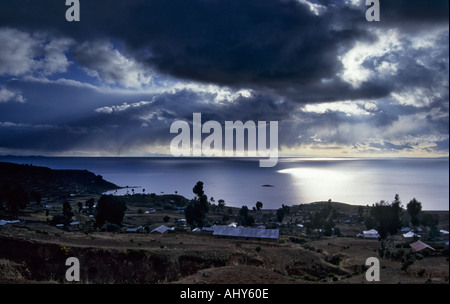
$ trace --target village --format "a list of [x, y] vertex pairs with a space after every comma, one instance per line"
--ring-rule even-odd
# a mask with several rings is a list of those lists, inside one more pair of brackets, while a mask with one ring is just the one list
[[[139, 253], [139, 259], [131, 264], [153, 259], [155, 254], [167, 263], [163, 271], [158, 271], [127, 277], [126, 271], [120, 268], [101, 274], [98, 264], [104, 263], [99, 257], [95, 258], [97, 266], [84, 261], [88, 281], [103, 282], [117, 275], [117, 281], [183, 283], [223, 283], [224, 272], [236, 275], [244, 269], [252, 278], [240, 275], [244, 281], [254, 282], [261, 275], [267, 283], [366, 283], [364, 273], [367, 268], [364, 263], [367, 258], [373, 256], [381, 259], [382, 271], [382, 283], [448, 283], [448, 212], [433, 211], [421, 213], [431, 215], [437, 221], [433, 231], [439, 231], [431, 237], [432, 228], [421, 225], [410, 228], [407, 210], [402, 210], [402, 219], [405, 224], [396, 234], [388, 237], [385, 245], [381, 247], [380, 236], [376, 228], [367, 229], [371, 206], [355, 206], [337, 202], [327, 201], [290, 206], [283, 205], [279, 210], [267, 210], [258, 206], [247, 208], [227, 207], [225, 203], [216, 204], [213, 198], [209, 203], [209, 212], [204, 227], [188, 225], [184, 210], [189, 200], [179, 195], [133, 193], [120, 197], [126, 204], [122, 227], [108, 223], [95, 229], [97, 206], [100, 196], [94, 197], [70, 195], [64, 204], [71, 214], [69, 222], [58, 222], [64, 210], [57, 200], [42, 201], [40, 205], [30, 204], [17, 220], [0, 220], [0, 239], [14, 243], [13, 239], [33, 242], [33, 247], [37, 244], [59, 244], [59, 250], [65, 251], [65, 256], [78, 252], [82, 261], [88, 256], [98, 255], [98, 250], [118, 251], [133, 254]], [[14, 249], [8, 253], [4, 248], [0, 253], [0, 259], [13, 260], [12, 268], [17, 267], [17, 256], [14, 260]], [[251, 218], [251, 225], [244, 225], [242, 209], [246, 209], [246, 216]], [[29, 263], [26, 258], [22, 258], [22, 263]], [[120, 266], [122, 256], [117, 262]], [[149, 262], [150, 268], [155, 262]]]

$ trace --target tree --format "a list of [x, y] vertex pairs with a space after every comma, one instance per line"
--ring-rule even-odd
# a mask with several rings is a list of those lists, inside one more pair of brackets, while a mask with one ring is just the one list
[[104, 195], [98, 200], [97, 207], [97, 213], [95, 217], [96, 220], [95, 227], [102, 227], [106, 223], [116, 224], [121, 227], [123, 218], [127, 209], [126, 204], [122, 198], [117, 196], [109, 195]]
[[423, 226], [431, 228], [433, 226], [437, 226], [439, 223], [439, 219], [438, 215], [429, 213], [425, 213], [422, 217], [422, 218], [421, 222]]
[[414, 226], [418, 226], [420, 224], [419, 215], [422, 209], [422, 205], [421, 202], [417, 201], [416, 198], [413, 198], [407, 205], [407, 211], [409, 215], [411, 220], [411, 224]]
[[29, 197], [27, 192], [24, 190], [22, 186], [18, 186], [14, 188], [10, 189], [7, 185], [6, 187], [4, 187], [6, 193], [4, 194], [6, 202], [6, 205], [9, 211], [13, 213], [17, 213], [19, 209], [24, 209], [27, 205], [29, 201]]
[[324, 226], [324, 225], [326, 221], [327, 217], [326, 218], [322, 212], [316, 212], [312, 218], [311, 224], [312, 222], [312, 228], [319, 229]]
[[439, 216], [435, 214], [425, 213], [422, 217], [422, 225], [429, 228], [428, 235], [428, 240], [433, 240], [434, 238], [435, 237], [439, 235], [439, 230], [438, 232], [437, 226], [439, 223]]
[[94, 206], [95, 200], [94, 198], [91, 198], [85, 202], [85, 206], [89, 208], [90, 211], [91, 209], [91, 212]]
[[199, 197], [204, 195], [204, 192], [203, 187], [204, 183], [200, 181], [199, 180], [193, 188], [193, 193], [197, 195]]
[[291, 208], [289, 206], [282, 204], [282, 208], [285, 214], [286, 215], [290, 214], [290, 210]]
[[239, 211], [239, 216], [240, 218], [244, 218], [248, 216], [248, 210], [249, 210], [247, 206], [244, 205], [244, 207], [243, 205]]
[[206, 217], [206, 215], [209, 211], [209, 205], [207, 197], [204, 193], [203, 186], [203, 182], [199, 181], [193, 188], [193, 193], [198, 196], [191, 200], [184, 210], [185, 212], [186, 221], [189, 225], [203, 227]]
[[254, 224], [255, 220], [252, 215], [251, 217], [248, 213], [249, 210], [247, 206], [242, 206], [240, 210], [239, 211], [239, 217], [238, 221], [239, 221], [241, 225], [247, 226], [251, 226]]
[[400, 215], [401, 211], [400, 201], [397, 194], [394, 201], [391, 205], [385, 202], [386, 201], [381, 201], [374, 206], [371, 210], [371, 214], [377, 222], [377, 230], [380, 236], [381, 242], [381, 247], [384, 248], [384, 242], [390, 234], [392, 236], [396, 234], [401, 227]]
[[165, 223], [169, 222], [170, 218], [170, 217], [166, 215], [163, 219], [164, 223]]
[[281, 223], [285, 215], [285, 211], [284, 208], [280, 208], [279, 209], [278, 208], [276, 213], [277, 219], [277, 221]]
[[223, 199], [219, 199], [218, 202], [218, 206], [221, 210], [222, 209], [225, 207], [225, 201]]
[[358, 219], [360, 222], [364, 220], [364, 207], [362, 206], [358, 206]]
[[78, 210], [79, 213], [81, 213], [83, 205], [83, 203], [82, 202], [78, 202], [78, 204], [77, 204], [79, 209]]
[[327, 236], [331, 236], [333, 233], [333, 228], [335, 227], [335, 223], [334, 222], [331, 218], [330, 220], [324, 223], [323, 227], [324, 231], [324, 235]]
[[257, 211], [260, 211], [262, 209], [263, 205], [263, 203], [259, 201], [256, 202], [256, 207]]
[[391, 211], [392, 215], [392, 219], [391, 224], [389, 227], [389, 232], [392, 236], [398, 233], [398, 232], [402, 227], [401, 215], [402, 213], [402, 207], [400, 199], [398, 194], [396, 194], [393, 202], [391, 205], [392, 210]]
[[375, 229], [377, 226], [377, 221], [374, 217], [370, 216], [368, 216], [364, 219], [364, 223], [366, 227], [368, 230]]
[[69, 202], [68, 203], [67, 201], [63, 203], [63, 216], [65, 216], [68, 220], [69, 222], [72, 217], [73, 217], [74, 213], [72, 212], [72, 208]]

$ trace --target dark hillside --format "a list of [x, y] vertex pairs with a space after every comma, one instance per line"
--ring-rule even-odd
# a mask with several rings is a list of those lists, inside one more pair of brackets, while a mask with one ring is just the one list
[[99, 194], [109, 190], [118, 189], [118, 186], [105, 180], [100, 176], [86, 170], [53, 170], [49, 168], [30, 165], [22, 165], [10, 163], [4, 163], [0, 162], [0, 186], [6, 185], [13, 186], [22, 186], [27, 192], [32, 190], [44, 192], [51, 195], [90, 194]]

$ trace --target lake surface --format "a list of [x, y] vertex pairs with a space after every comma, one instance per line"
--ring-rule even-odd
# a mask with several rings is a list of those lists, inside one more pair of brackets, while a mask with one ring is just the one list
[[[381, 200], [392, 201], [398, 192], [404, 206], [414, 197], [421, 202], [424, 210], [449, 210], [449, 158], [432, 159], [406, 158], [384, 159], [336, 158], [331, 159], [307, 158], [280, 158], [277, 166], [270, 168], [259, 168], [259, 159], [237, 158], [143, 158], [49, 157], [0, 157], [0, 161], [30, 164], [49, 167], [53, 169], [87, 169], [120, 186], [141, 187], [134, 189], [135, 193], [141, 193], [145, 188], [145, 193], [168, 194], [178, 193], [188, 198], [194, 198], [192, 190], [197, 181], [203, 181], [206, 196], [214, 198], [216, 202], [223, 198], [228, 206], [240, 207], [245, 204], [251, 209], [257, 201], [263, 202], [263, 208], [272, 209], [280, 208], [281, 204], [290, 205], [332, 199], [333, 201], [359, 205], [372, 204]], [[121, 193], [132, 193], [132, 189], [121, 189]]]

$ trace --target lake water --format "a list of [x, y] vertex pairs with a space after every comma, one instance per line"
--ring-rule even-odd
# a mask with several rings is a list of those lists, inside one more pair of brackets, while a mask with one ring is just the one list
[[[354, 158], [334, 159], [296, 158], [280, 158], [277, 166], [270, 168], [260, 168], [258, 159], [234, 158], [97, 158], [43, 157], [0, 157], [0, 161], [30, 164], [49, 167], [53, 169], [87, 169], [120, 186], [136, 186], [135, 193], [141, 193], [145, 188], [145, 193], [168, 194], [178, 193], [188, 198], [194, 198], [192, 190], [197, 181], [203, 181], [205, 194], [217, 200], [224, 199], [227, 206], [240, 207], [245, 204], [251, 209], [257, 201], [263, 202], [263, 208], [270, 209], [280, 208], [281, 204], [290, 205], [332, 199], [333, 201], [359, 205], [372, 204], [381, 200], [392, 201], [398, 192], [404, 206], [414, 197], [421, 202], [424, 210], [449, 210], [449, 158], [433, 159], [414, 159], [406, 158], [384, 159], [362, 159]], [[131, 189], [122, 189], [120, 193], [132, 193]], [[262, 187], [269, 184], [272, 187]]]

